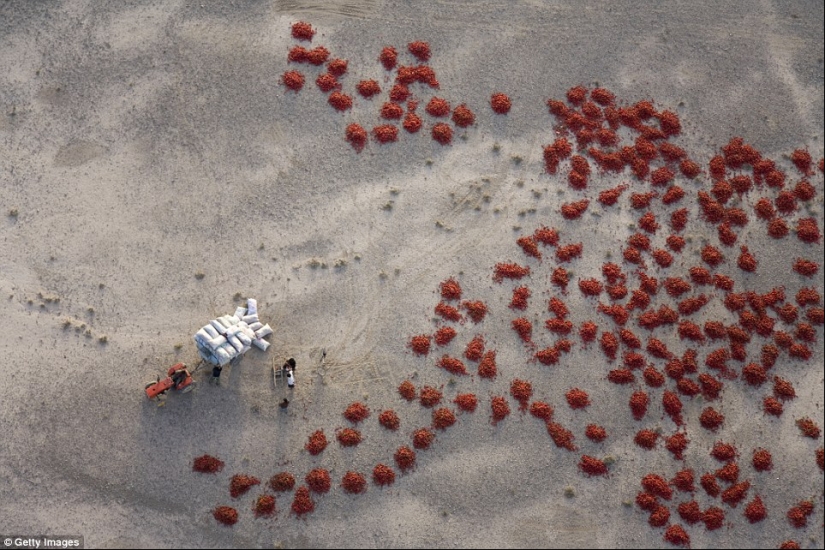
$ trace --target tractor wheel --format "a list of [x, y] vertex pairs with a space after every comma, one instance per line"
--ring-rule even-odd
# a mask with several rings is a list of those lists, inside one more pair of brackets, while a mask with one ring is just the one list
[[155, 381], [150, 381], [145, 383], [144, 389], [147, 389], [156, 383]]
[[195, 381], [194, 381], [180, 391], [182, 392], [180, 393], [184, 394], [189, 392], [192, 391], [195, 385]]

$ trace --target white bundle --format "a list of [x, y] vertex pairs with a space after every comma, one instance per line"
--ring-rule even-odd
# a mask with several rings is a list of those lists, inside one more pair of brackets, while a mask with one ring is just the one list
[[229, 321], [231, 325], [235, 325], [239, 323], [241, 320], [240, 318], [233, 315], [234, 316], [227, 316]]
[[218, 333], [219, 334], [224, 334], [226, 331], [226, 326], [218, 320], [216, 319], [215, 319], [210, 321], [210, 323], [213, 327]]
[[211, 340], [211, 336], [203, 329], [201, 329], [195, 334], [194, 339], [199, 345], [204, 345]]
[[239, 306], [238, 306], [235, 311], [234, 316], [238, 318], [242, 318], [246, 313], [246, 308]]
[[237, 337], [237, 336], [232, 335], [234, 336], [229, 337], [228, 340], [231, 345], [237, 350], [238, 354], [240, 354], [241, 353], [244, 346], [241, 342]]
[[238, 332], [236, 335], [237, 339], [245, 346], [243, 347], [247, 347], [251, 345], [252, 339], [243, 332]]
[[267, 349], [270, 345], [270, 343], [265, 340], [258, 338], [255, 339], [251, 342], [257, 347], [263, 351], [266, 351]]
[[207, 343], [207, 347], [213, 352], [217, 350], [218, 348], [222, 346], [227, 342], [227, 337], [220, 335], [215, 338], [211, 340]]
[[248, 327], [242, 327], [240, 333], [245, 334], [251, 341], [251, 339], [255, 339], [256, 337], [255, 331]]
[[273, 333], [271, 327], [267, 324], [262, 327], [256, 331], [255, 330], [256, 337], [260, 339]]
[[253, 332], [263, 327], [263, 324], [259, 322], [256, 322], [249, 325], [249, 330], [250, 328]]
[[232, 357], [223, 346], [215, 350], [214, 355], [218, 361], [219, 365], [223, 366], [231, 361]]
[[257, 300], [252, 298], [248, 298], [247, 303], [247, 312], [250, 316], [251, 315], [257, 314]]
[[206, 331], [209, 334], [210, 338], [214, 338], [218, 336], [219, 334], [217, 330], [210, 324], [208, 324], [204, 326], [202, 330]]
[[243, 321], [248, 324], [252, 324], [258, 322], [259, 322], [259, 318], [257, 314], [248, 314], [242, 318]]
[[227, 339], [229, 339], [240, 331], [240, 328], [236, 325], [232, 325], [226, 329], [225, 335]]

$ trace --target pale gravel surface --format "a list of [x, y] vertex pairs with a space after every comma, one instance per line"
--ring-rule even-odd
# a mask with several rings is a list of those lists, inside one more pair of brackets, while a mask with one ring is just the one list
[[[823, 8], [821, 2], [460, 1], [422, 2], [365, 1], [35, 2], [4, 0], [0, 5], [0, 281], [3, 327], [0, 343], [0, 533], [83, 534], [88, 547], [666, 547], [639, 508], [621, 505], [634, 497], [645, 472], [674, 473], [676, 466], [665, 449], [645, 453], [631, 443], [638, 426], [627, 413], [627, 392], [604, 382], [604, 363], [597, 349], [575, 349], [553, 370], [531, 362], [510, 326], [510, 283], [498, 286], [489, 277], [498, 260], [530, 263], [538, 334], [552, 262], [527, 261], [513, 241], [541, 224], [559, 227], [566, 242], [586, 242], [575, 272], [594, 276], [609, 251], [616, 259], [634, 213], [626, 206], [573, 224], [558, 217], [558, 204], [576, 197], [563, 178], [543, 175], [541, 147], [554, 138], [545, 102], [577, 84], [606, 86], [627, 103], [649, 98], [681, 115], [684, 134], [675, 140], [703, 164], [732, 136], [740, 135], [791, 172], [786, 155], [802, 145], [818, 160], [823, 154]], [[819, 442], [802, 439], [792, 421], [807, 414], [823, 425], [822, 327], [810, 362], [778, 366], [800, 394], [779, 420], [766, 420], [759, 408], [763, 393], [732, 384], [724, 399], [725, 428], [717, 437], [697, 427], [698, 403], [685, 403], [691, 439], [687, 462], [700, 473], [714, 467], [706, 452], [719, 437], [736, 443], [745, 457], [756, 445], [771, 448], [777, 467], [756, 484], [771, 513], [764, 523], [750, 527], [737, 509], [729, 511], [730, 529], [689, 528], [693, 547], [773, 547], [791, 537], [808, 547], [823, 547], [823, 478], [812, 459]], [[478, 122], [446, 149], [422, 133], [386, 147], [371, 143], [359, 156], [342, 140], [346, 123], [377, 124], [377, 98], [341, 115], [328, 107], [313, 81], [318, 69], [301, 66], [309, 81], [297, 96], [279, 85], [294, 20], [307, 20], [319, 30], [314, 42], [349, 60], [345, 91], [361, 78], [386, 78], [376, 59], [383, 45], [428, 40], [442, 98], [472, 107]], [[290, 496], [278, 496], [279, 518], [257, 521], [250, 512], [256, 490], [236, 502], [242, 520], [232, 529], [218, 525], [209, 514], [213, 506], [230, 503], [228, 478], [239, 471], [265, 478], [285, 468], [301, 477], [314, 466], [330, 469], [335, 485], [349, 468], [367, 473], [430, 420], [429, 411], [397, 397], [397, 384], [415, 374], [414, 382], [479, 393], [479, 410], [439, 436], [414, 472], [356, 498], [335, 487], [303, 521], [289, 516]], [[257, 297], [262, 317], [276, 329], [268, 353], [254, 351], [226, 373], [220, 389], [203, 383], [191, 395], [171, 395], [162, 408], [144, 400], [142, 383], [178, 360], [195, 362], [192, 334], [209, 318], [234, 311], [237, 296]], [[440, 350], [421, 360], [405, 347], [411, 335], [432, 332], [438, 284], [452, 275], [461, 281], [466, 298], [485, 300], [491, 313], [481, 325], [465, 324], [447, 352], [457, 356], [476, 332], [498, 350], [499, 379], [491, 383], [468, 376], [449, 386], [447, 373], [433, 366]], [[556, 449], [540, 422], [516, 411], [496, 428], [488, 423], [490, 394], [506, 395], [512, 377], [531, 379], [536, 397], [554, 404], [558, 420], [573, 429], [585, 453], [618, 458], [608, 479], [587, 479], [576, 470], [579, 454]], [[785, 284], [790, 296], [806, 281], [788, 272], [788, 257], [822, 257], [822, 244], [804, 247], [793, 236], [777, 247], [754, 221], [743, 236], [760, 259], [759, 276], [737, 280], [740, 287], [762, 291]], [[373, 409], [360, 447], [343, 450], [333, 439], [346, 405], [363, 399]], [[298, 358], [298, 386], [287, 414], [276, 407], [286, 388], [273, 386], [270, 366], [291, 354]], [[806, 530], [791, 529], [783, 513], [802, 498], [814, 498], [816, 510]], [[216, 478], [191, 472], [191, 459], [205, 452], [222, 457], [227, 468]], [[590, 391], [594, 404], [585, 412], [571, 412], [562, 395], [574, 384]], [[310, 432], [321, 427], [331, 440], [328, 450], [314, 459], [302, 449]], [[493, 91], [508, 92], [515, 107], [506, 117], [492, 115], [487, 103]], [[592, 303], [572, 291], [567, 298], [576, 324], [592, 317]], [[591, 421], [605, 425], [612, 437], [598, 446], [584, 440], [583, 427]], [[374, 418], [386, 407], [402, 415], [402, 429], [391, 435]], [[673, 430], [655, 400], [647, 425]], [[822, 173], [816, 174], [815, 217], [822, 228]], [[314, 373], [324, 347], [329, 355], [326, 384]], [[613, 186], [619, 178], [592, 176], [592, 190]], [[693, 226], [695, 244], [709, 230]], [[665, 338], [674, 350], [684, 348], [675, 337]]]

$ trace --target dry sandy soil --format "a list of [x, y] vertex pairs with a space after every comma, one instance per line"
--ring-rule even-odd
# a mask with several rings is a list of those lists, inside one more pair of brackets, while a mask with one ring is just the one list
[[[801, 437], [794, 420], [806, 416], [823, 426], [823, 334], [819, 324], [808, 362], [782, 355], [771, 372], [792, 381], [798, 396], [777, 419], [761, 412], [772, 382], [755, 389], [731, 379], [714, 405], [727, 419], [716, 434], [699, 426], [698, 415], [708, 403], [682, 396], [689, 446], [681, 464], [662, 445], [647, 452], [632, 442], [640, 427], [675, 433], [654, 388], [646, 419], [634, 421], [626, 403], [634, 388], [607, 383], [608, 364], [596, 342], [585, 348], [574, 332], [573, 349], [554, 366], [540, 365], [509, 325], [520, 314], [534, 321], [534, 341], [541, 348], [558, 339], [544, 329], [555, 259], [547, 248], [543, 262], [527, 257], [514, 242], [542, 225], [558, 228], [564, 243], [584, 242], [584, 255], [567, 266], [575, 273], [565, 299], [575, 326], [591, 318], [607, 331], [614, 326], [577, 287], [578, 278], [601, 277], [600, 265], [610, 258], [621, 264], [621, 250], [641, 212], [629, 207], [629, 192], [649, 189], [630, 175], [593, 173], [585, 192], [567, 186], [568, 161], [554, 177], [545, 173], [542, 148], [557, 138], [546, 103], [576, 85], [605, 86], [626, 106], [647, 98], [682, 117], [682, 134], [672, 140], [704, 168], [695, 182], [679, 177], [691, 215], [686, 248], [659, 277], [685, 275], [705, 241], [719, 246], [714, 228], [699, 219], [695, 191], [711, 186], [707, 163], [732, 136], [741, 136], [788, 173], [789, 186], [801, 179], [788, 156], [801, 146], [817, 161], [823, 156], [823, 4], [809, 1], [662, 2], [612, 1], [248, 1], [44, 2], [5, 0], [0, 3], [0, 284], [3, 318], [0, 379], [0, 534], [83, 534], [88, 547], [653, 547], [669, 545], [633, 501], [649, 471], [671, 478], [682, 467], [711, 473], [722, 465], [707, 454], [717, 439], [734, 443], [750, 493], [736, 509], [696, 490], [701, 509], [718, 504], [727, 514], [724, 529], [687, 526], [675, 511], [683, 492], [669, 502], [670, 522], [684, 525], [694, 547], [776, 547], [786, 539], [822, 549], [823, 476], [813, 457], [823, 441]], [[210, 318], [233, 312], [245, 297], [257, 297], [262, 318], [276, 329], [268, 352], [252, 350], [213, 387], [201, 368], [196, 391], [149, 403], [142, 385], [176, 361], [197, 362], [192, 334]], [[803, 285], [822, 291], [822, 272], [805, 279], [789, 269], [795, 258], [822, 259], [823, 243], [803, 244], [794, 234], [775, 242], [750, 209], [764, 187], [739, 200], [751, 219], [720, 270], [734, 277], [737, 292], [785, 286], [789, 303]], [[371, 141], [360, 155], [343, 139], [347, 123], [375, 126], [393, 76], [376, 61], [382, 46], [395, 45], [401, 64], [415, 63], [405, 44], [427, 40], [440, 87], [412, 86], [426, 127], [387, 146]], [[383, 489], [371, 483], [363, 496], [346, 495], [337, 485], [348, 469], [369, 474], [431, 419], [429, 409], [401, 400], [395, 388], [405, 379], [442, 388], [447, 407], [457, 392], [476, 392], [480, 408], [437, 436], [432, 448], [418, 453], [417, 468]], [[229, 477], [242, 472], [265, 479], [283, 469], [302, 477], [316, 466], [330, 470], [334, 488], [302, 519], [290, 514], [291, 494], [277, 495], [278, 517], [256, 520], [251, 507], [262, 486], [234, 501], [228, 494]], [[313, 41], [350, 63], [341, 85], [355, 98], [352, 110], [337, 113], [313, 82], [322, 68], [287, 64], [291, 24], [301, 19], [318, 29]], [[450, 323], [433, 314], [442, 280], [458, 279], [468, 300], [483, 300], [490, 310], [482, 323], [452, 324], [459, 334], [450, 345], [419, 358], [407, 347], [411, 337]], [[579, 450], [556, 448], [541, 421], [520, 412], [508, 389], [514, 377], [532, 381], [534, 397], [556, 407], [555, 420], [573, 430]], [[432, 140], [424, 106], [433, 94], [472, 108], [477, 120], [445, 147]], [[498, 378], [484, 381], [466, 359], [471, 376], [452, 376], [435, 365], [442, 353], [461, 358], [466, 344], [477, 333], [497, 352]], [[491, 280], [497, 261], [531, 266], [529, 310], [508, 309], [515, 282]], [[346, 406], [362, 400], [374, 413], [360, 427], [364, 443], [346, 450], [333, 438]], [[273, 384], [271, 367], [291, 355], [298, 359], [297, 386], [287, 413], [276, 406], [288, 389]], [[817, 195], [788, 218], [813, 217], [822, 229], [822, 172], [810, 176]], [[608, 476], [586, 477], [577, 469], [581, 454], [614, 458]], [[215, 476], [191, 472], [192, 460], [205, 452], [222, 458], [227, 467]], [[806, 528], [791, 527], [785, 512], [804, 498], [815, 504]], [[559, 206], [584, 197], [592, 199], [590, 209], [576, 222], [561, 218]], [[495, 427], [489, 421], [491, 395], [506, 396], [513, 413]], [[599, 190], [635, 181], [614, 208], [596, 203]], [[734, 261], [742, 242], [760, 259], [756, 274], [742, 273]], [[565, 392], [576, 385], [590, 393], [592, 406], [576, 412], [565, 403]], [[767, 519], [751, 526], [742, 511], [757, 493], [768, 509]], [[717, 299], [692, 320], [737, 322]], [[308, 435], [323, 428], [331, 445], [316, 458], [303, 449]], [[232, 528], [218, 524], [210, 512], [218, 505], [236, 506], [241, 520]], [[772, 451], [774, 469], [755, 473], [749, 459], [757, 446]], [[385, 92], [368, 102], [354, 92], [356, 82], [376, 78]], [[297, 95], [279, 83], [288, 69], [302, 70], [308, 82]], [[488, 103], [496, 90], [509, 94], [514, 106], [508, 115], [494, 115]], [[392, 433], [378, 425], [376, 413], [390, 407], [401, 416], [401, 429]], [[688, 347], [669, 326], [654, 333], [677, 354]], [[597, 445], [583, 436], [587, 423], [602, 424], [610, 437]], [[669, 234], [662, 203], [658, 245]], [[322, 348], [328, 353], [324, 380], [318, 372]], [[760, 337], [747, 348], [758, 363]], [[653, 306], [673, 302], [660, 289]]]

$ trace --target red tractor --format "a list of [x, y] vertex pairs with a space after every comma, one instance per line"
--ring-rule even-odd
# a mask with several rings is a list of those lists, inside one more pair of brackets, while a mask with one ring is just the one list
[[145, 393], [149, 399], [153, 399], [166, 392], [173, 389], [181, 393], [186, 393], [190, 391], [194, 388], [195, 382], [185, 363], [177, 363], [168, 369], [167, 378], [161, 379], [159, 375], [156, 381], [146, 383], [145, 388]]

